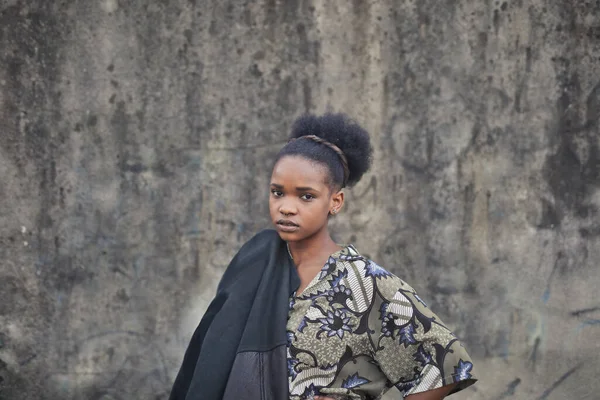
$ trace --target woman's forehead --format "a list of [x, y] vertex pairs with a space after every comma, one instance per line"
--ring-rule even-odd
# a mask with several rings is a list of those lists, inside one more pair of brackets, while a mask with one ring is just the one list
[[279, 160], [274, 166], [272, 176], [272, 183], [277, 183], [282, 184], [286, 181], [292, 182], [293, 180], [295, 186], [299, 186], [295, 183], [300, 183], [316, 185], [324, 185], [327, 179], [327, 171], [326, 167], [319, 163], [302, 157], [292, 156], [287, 156]]

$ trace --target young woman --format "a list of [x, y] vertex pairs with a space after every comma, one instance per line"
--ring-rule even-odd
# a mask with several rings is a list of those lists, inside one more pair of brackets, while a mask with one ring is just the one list
[[242, 247], [224, 274], [215, 297], [193, 336], [171, 394], [170, 400], [213, 399], [292, 400], [315, 399], [384, 399], [437, 400], [475, 383], [472, 363], [462, 344], [417, 295], [412, 287], [374, 262], [362, 256], [353, 245], [341, 246], [335, 243], [328, 230], [329, 218], [341, 211], [345, 201], [343, 188], [354, 185], [370, 167], [372, 151], [367, 132], [342, 114], [327, 114], [321, 117], [307, 116], [299, 118], [293, 126], [290, 140], [276, 156], [270, 184], [270, 215], [276, 230], [261, 232]]

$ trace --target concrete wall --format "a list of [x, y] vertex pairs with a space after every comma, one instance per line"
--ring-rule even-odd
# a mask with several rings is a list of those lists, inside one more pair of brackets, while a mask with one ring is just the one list
[[267, 185], [271, 160], [284, 141], [292, 119], [304, 112], [346, 111], [371, 131], [377, 156], [372, 170], [348, 196], [347, 209], [332, 223], [337, 240], [353, 243], [363, 252], [411, 283], [465, 342], [477, 365], [481, 381], [457, 399], [600, 399], [600, 301], [597, 290], [600, 277], [600, 5], [593, 1], [550, 0], [464, 1], [415, 0], [329, 1], [273, 0], [243, 1], [3, 0], [0, 11], [0, 399], [60, 399], [123, 400], [165, 399], [187, 342], [231, 256], [243, 242], [268, 224]]

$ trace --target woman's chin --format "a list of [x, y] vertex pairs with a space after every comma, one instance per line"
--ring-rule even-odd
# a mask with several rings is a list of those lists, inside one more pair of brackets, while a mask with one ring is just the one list
[[278, 233], [281, 239], [287, 242], [298, 240], [294, 238], [297, 236], [294, 233], [284, 232], [277, 230]]
[[278, 230], [276, 226], [275, 228], [281, 239], [287, 242], [291, 242], [298, 241], [302, 239], [302, 237], [299, 230], [296, 230], [292, 232], [287, 231], [279, 229]]

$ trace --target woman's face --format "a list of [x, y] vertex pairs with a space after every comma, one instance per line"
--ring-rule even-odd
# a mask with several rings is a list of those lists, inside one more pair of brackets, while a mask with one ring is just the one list
[[269, 204], [271, 219], [281, 238], [286, 241], [300, 241], [313, 236], [327, 229], [327, 224], [329, 212], [334, 209], [339, 210], [343, 203], [343, 196], [341, 192], [333, 193], [327, 183], [328, 177], [327, 167], [300, 156], [285, 156], [276, 163], [271, 178]]

